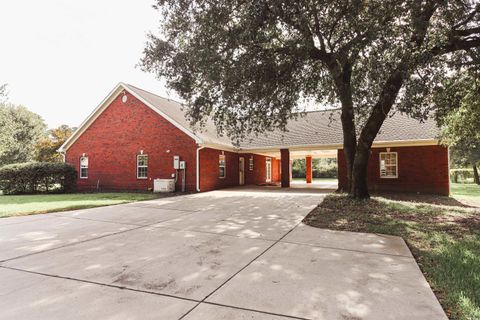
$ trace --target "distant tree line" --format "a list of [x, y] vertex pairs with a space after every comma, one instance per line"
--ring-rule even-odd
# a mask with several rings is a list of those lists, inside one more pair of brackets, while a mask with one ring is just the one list
[[71, 135], [75, 129], [63, 124], [57, 128], [49, 129], [43, 119], [37, 114], [28, 110], [25, 106], [18, 105], [8, 102], [6, 85], [0, 85], [0, 191], [4, 194], [14, 194], [48, 192], [69, 192], [74, 189], [76, 177], [75, 168], [69, 164], [63, 163], [63, 156], [56, 151]]
[[[472, 168], [468, 171], [462, 170], [453, 170], [451, 175], [454, 182], [457, 182], [460, 175], [464, 181], [472, 172], [473, 182], [480, 185], [479, 169], [480, 163], [480, 82], [477, 75], [478, 71], [473, 72], [464, 72], [453, 76], [445, 82], [443, 88], [437, 92], [435, 102], [439, 110], [437, 114], [437, 121], [441, 127], [441, 132], [440, 136], [442, 143], [450, 147], [450, 167], [455, 169], [462, 168]], [[480, 54], [478, 58], [480, 61]]]
[[57, 128], [48, 129], [46, 124], [42, 117], [35, 113], [30, 111], [24, 106], [12, 104], [8, 101], [6, 85], [0, 85], [0, 167], [8, 164], [29, 162], [33, 161], [42, 162], [62, 162], [64, 157], [56, 151], [73, 132], [75, 129], [63, 124]]
[[[337, 158], [313, 158], [312, 161], [312, 178], [337, 178]], [[292, 178], [306, 178], [306, 163], [305, 159], [294, 159], [292, 163]]]

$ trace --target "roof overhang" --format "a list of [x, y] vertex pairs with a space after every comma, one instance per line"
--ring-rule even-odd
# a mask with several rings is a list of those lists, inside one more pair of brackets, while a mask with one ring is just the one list
[[179, 123], [163, 112], [153, 106], [147, 101], [132, 90], [130, 90], [128, 86], [121, 82], [115, 86], [115, 87], [107, 96], [94, 110], [80, 125], [77, 129], [65, 142], [57, 151], [62, 153], [68, 150], [71, 146], [86, 130], [103, 112], [113, 101], [117, 96], [123, 92], [127, 92], [132, 95], [148, 107], [164, 118], [190, 137], [195, 140], [196, 144], [200, 144], [204, 141], [199, 137], [192, 131], [179, 124]]
[[[330, 150], [334, 150], [343, 149], [343, 144], [338, 143], [336, 144], [322, 144], [300, 145], [282, 145], [265, 147], [251, 148], [241, 148], [237, 151], [240, 153], [266, 153], [277, 152], [281, 149], [288, 149], [291, 151], [307, 151]], [[385, 141], [375, 141], [372, 146], [372, 148], [393, 147], [423, 146], [438, 145], [439, 141], [436, 139], [418, 139], [416, 140], [407, 140]]]

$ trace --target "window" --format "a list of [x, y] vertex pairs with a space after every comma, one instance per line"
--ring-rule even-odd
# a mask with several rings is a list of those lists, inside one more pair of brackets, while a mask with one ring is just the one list
[[140, 179], [145, 179], [147, 178], [148, 170], [148, 155], [146, 155], [140, 154], [142, 155], [137, 155], [137, 178]]
[[380, 155], [380, 177], [383, 178], [398, 178], [398, 156], [397, 152], [381, 152]]
[[226, 176], [226, 166], [225, 155], [219, 155], [219, 177], [221, 178], [225, 178]]
[[253, 171], [254, 165], [254, 160], [252, 156], [250, 159], [249, 157], [249, 170], [252, 171]]
[[83, 179], [87, 179], [88, 177], [88, 157], [84, 156], [80, 157], [80, 178]]

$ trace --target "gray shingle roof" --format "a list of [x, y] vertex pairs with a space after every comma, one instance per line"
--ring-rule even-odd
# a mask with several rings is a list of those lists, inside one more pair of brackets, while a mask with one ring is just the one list
[[[319, 111], [307, 112], [295, 119], [290, 120], [287, 126], [287, 131], [283, 132], [279, 130], [258, 135], [245, 140], [239, 146], [243, 149], [257, 149], [286, 146], [314, 146], [342, 144], [343, 141], [339, 110], [325, 110]], [[438, 130], [435, 122], [432, 118], [424, 122], [419, 121], [397, 111], [393, 116], [387, 118], [375, 140], [377, 142], [432, 140], [437, 138]], [[154, 94], [130, 85], [125, 85], [148, 102], [152, 106], [166, 114], [178, 123], [191, 131], [202, 140], [206, 142], [234, 147], [228, 136], [218, 136], [212, 121], [208, 121], [206, 127], [201, 131], [194, 131], [185, 117], [185, 113], [180, 103]]]
[[[248, 148], [259, 148], [281, 146], [327, 145], [343, 144], [343, 140], [342, 129], [339, 110], [325, 110], [319, 111], [307, 112], [295, 120], [291, 120], [287, 126], [287, 132], [276, 131], [271, 133], [266, 133], [245, 142], [241, 147]], [[376, 142], [432, 140], [436, 138], [438, 129], [434, 120], [430, 119], [422, 123], [418, 120], [412, 118], [404, 114], [398, 112], [386, 119], [380, 131], [375, 140]]]

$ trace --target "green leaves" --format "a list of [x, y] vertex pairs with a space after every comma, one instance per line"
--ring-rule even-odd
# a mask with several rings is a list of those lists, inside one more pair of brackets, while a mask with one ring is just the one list
[[42, 118], [38, 115], [28, 110], [26, 107], [9, 104], [0, 104], [0, 166], [11, 163], [20, 162], [24, 162], [33, 160], [35, 153], [35, 144], [45, 133], [46, 126]]
[[446, 81], [443, 87], [436, 95], [435, 100], [438, 105], [438, 111], [437, 115], [438, 121], [442, 126], [441, 137], [443, 143], [451, 147], [453, 159], [461, 165], [474, 165], [480, 161], [480, 93], [478, 80], [470, 73], [465, 72], [456, 74]]
[[[374, 1], [276, 1], [271, 0], [249, 1], [161, 0], [156, 7], [163, 13], [160, 36], [150, 35], [141, 63], [144, 69], [167, 79], [167, 84], [184, 98], [191, 122], [201, 126], [207, 118], [212, 118], [220, 131], [237, 140], [254, 133], [283, 128], [289, 119], [296, 116], [295, 110], [302, 109], [303, 99], [313, 99], [319, 104], [337, 104], [354, 106], [359, 132], [377, 102], [392, 100], [397, 109], [423, 120], [432, 110], [431, 98], [434, 89], [445, 75], [448, 61], [474, 61], [463, 53], [473, 46], [464, 39], [477, 41], [479, 33], [471, 31], [479, 23], [476, 13], [467, 21], [472, 13], [474, 3], [466, 0], [453, 2], [441, 1], [378, 0]], [[396, 72], [402, 75], [402, 87], [400, 91], [388, 87], [388, 79]], [[393, 99], [385, 99], [385, 93], [393, 95]], [[439, 59], [445, 54], [451, 55], [446, 58]], [[461, 54], [450, 54], [460, 50]]]
[[35, 145], [35, 160], [41, 162], [63, 162], [63, 156], [57, 151], [63, 144], [73, 133], [75, 130], [67, 125], [62, 125], [57, 128], [52, 129], [48, 130], [47, 135], [41, 138]]
[[65, 163], [31, 162], [19, 163], [7, 165], [0, 168], [0, 189], [5, 194], [19, 194], [56, 191], [69, 192], [74, 189], [77, 175], [74, 167]]

